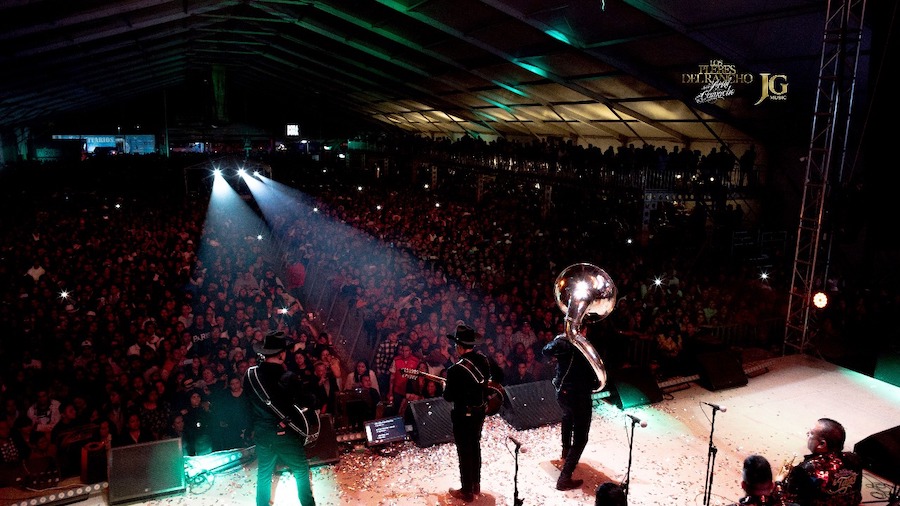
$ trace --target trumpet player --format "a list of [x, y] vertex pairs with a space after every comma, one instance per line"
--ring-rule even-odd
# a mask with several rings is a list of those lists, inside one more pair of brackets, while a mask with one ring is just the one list
[[861, 504], [862, 474], [862, 467], [860, 459], [854, 452], [843, 452], [846, 435], [844, 427], [835, 420], [828, 418], [820, 418], [812, 429], [807, 432], [807, 447], [810, 452], [801, 463], [791, 469], [782, 485], [785, 498], [802, 506], [855, 506]]
[[745, 458], [743, 462], [741, 486], [746, 495], [737, 502], [729, 506], [759, 506], [763, 505], [784, 506], [797, 506], [783, 501], [773, 479], [773, 473], [769, 461], [763, 456], [755, 454]]

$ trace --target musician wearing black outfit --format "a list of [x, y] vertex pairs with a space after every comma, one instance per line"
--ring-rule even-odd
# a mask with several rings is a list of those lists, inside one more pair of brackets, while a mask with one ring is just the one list
[[471, 327], [459, 324], [454, 334], [446, 336], [455, 343], [457, 353], [461, 358], [448, 368], [443, 398], [452, 403], [451, 418], [454, 438], [459, 460], [460, 489], [449, 489], [450, 496], [471, 503], [476, 495], [480, 495], [481, 461], [481, 435], [487, 407], [484, 396], [485, 383], [491, 378], [491, 369], [489, 360], [474, 348], [481, 342], [481, 337]]
[[[256, 499], [257, 506], [269, 506], [272, 495], [272, 480], [277, 462], [291, 469], [294, 476], [301, 506], [315, 506], [315, 500], [312, 492], [309, 463], [305, 451], [305, 439], [288, 425], [286, 420], [275, 411], [290, 416], [293, 421], [300, 416], [294, 408], [295, 404], [311, 409], [316, 406], [314, 396], [309, 395], [299, 376], [288, 371], [284, 363], [287, 355], [287, 343], [281, 331], [268, 334], [262, 343], [254, 343], [253, 349], [261, 358], [259, 366], [252, 368], [245, 374], [243, 386], [246, 390], [258, 465]], [[267, 394], [273, 406], [267, 405], [264, 399]]]
[[766, 458], [760, 455], [754, 454], [745, 458], [743, 462], [741, 487], [747, 494], [737, 502], [728, 506], [797, 506], [792, 503], [786, 503], [783, 499], [773, 480], [773, 474], [770, 464]]
[[556, 486], [557, 490], [570, 490], [580, 487], [584, 481], [580, 479], [573, 479], [572, 475], [588, 442], [592, 411], [592, 391], [597, 385], [597, 379], [589, 362], [564, 334], [559, 334], [542, 349], [542, 354], [556, 359], [556, 371], [552, 382], [556, 389], [558, 401], [563, 413], [561, 422], [562, 456], [563, 464]]

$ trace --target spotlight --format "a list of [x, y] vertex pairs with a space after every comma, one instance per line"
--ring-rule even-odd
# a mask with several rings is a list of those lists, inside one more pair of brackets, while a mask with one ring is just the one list
[[64, 290], [62, 290], [59, 295], [63, 300], [68, 299], [69, 295], [68, 291]]
[[253, 172], [254, 177], [255, 177], [259, 178], [260, 176], [260, 172], [257, 170]]
[[219, 177], [221, 177], [222, 173], [221, 169], [216, 168], [213, 171], [214, 176]]
[[242, 178], [243, 178], [246, 176], [246, 172], [244, 168], [239, 168], [237, 172], [238, 175]]
[[655, 278], [654, 277], [653, 284], [657, 287], [658, 287], [662, 285], [662, 279], [659, 277]]
[[821, 309], [825, 307], [828, 303], [828, 299], [827, 295], [823, 292], [818, 292], [813, 295], [813, 305], [817, 308]]
[[258, 234], [257, 237], [256, 237], [258, 241], [262, 241], [263, 240], [263, 236], [262, 234]]
[[285, 315], [283, 314], [288, 314], [288, 308], [280, 308], [279, 311], [280, 314]]
[[762, 271], [759, 276], [761, 280], [766, 281], [769, 279], [769, 273], [765, 271]]

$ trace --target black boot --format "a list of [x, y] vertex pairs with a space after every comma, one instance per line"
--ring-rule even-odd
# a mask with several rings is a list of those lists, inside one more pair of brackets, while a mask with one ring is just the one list
[[560, 475], [557, 482], [556, 486], [557, 490], [565, 491], [574, 489], [579, 488], [583, 484], [583, 480], [579, 479], [572, 479], [570, 475]]
[[474, 494], [471, 492], [465, 491], [461, 489], [449, 489], [449, 495], [454, 498], [459, 499], [467, 503], [474, 501]]

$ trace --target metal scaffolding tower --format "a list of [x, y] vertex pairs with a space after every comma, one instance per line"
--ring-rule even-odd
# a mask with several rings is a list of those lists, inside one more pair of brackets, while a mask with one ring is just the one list
[[806, 161], [806, 175], [801, 207], [791, 286], [789, 296], [783, 353], [794, 351], [801, 353], [811, 351], [810, 338], [815, 335], [813, 295], [820, 291], [824, 292], [831, 258], [833, 238], [827, 210], [832, 187], [844, 184], [844, 169], [847, 162], [848, 140], [866, 0], [828, 0], [821, 63], [809, 149]]

